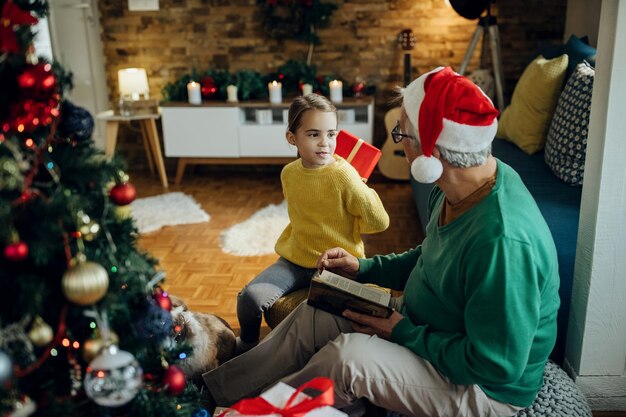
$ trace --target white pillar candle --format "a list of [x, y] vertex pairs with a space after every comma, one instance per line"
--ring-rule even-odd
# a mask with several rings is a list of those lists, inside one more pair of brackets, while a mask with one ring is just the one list
[[226, 89], [227, 89], [227, 101], [230, 102], [236, 102], [238, 101], [237, 94], [237, 86], [233, 85], [228, 85]]
[[329, 83], [330, 94], [330, 98], [331, 102], [337, 103], [341, 103], [343, 101], [342, 92], [342, 82], [338, 80], [334, 80]]
[[192, 81], [187, 84], [188, 100], [190, 104], [197, 105], [201, 104], [201, 88], [199, 83]]
[[282, 102], [282, 83], [275, 81], [270, 82], [272, 83], [268, 83], [269, 93], [269, 101], [272, 103], [277, 104]]
[[303, 95], [307, 95], [312, 93], [313, 89], [312, 85], [307, 83], [308, 84], [303, 84], [302, 89], [302, 93]]

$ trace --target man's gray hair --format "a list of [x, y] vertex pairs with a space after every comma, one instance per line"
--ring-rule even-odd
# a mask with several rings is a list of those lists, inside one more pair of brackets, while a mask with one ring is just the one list
[[[475, 152], [461, 152], [453, 151], [437, 145], [435, 145], [441, 154], [441, 158], [449, 163], [453, 166], [461, 168], [466, 168], [478, 166], [485, 164], [491, 152], [491, 143], [485, 149]], [[418, 139], [417, 140], [409, 139], [415, 147], [420, 148], [419, 134], [412, 121], [409, 118], [409, 130], [408, 134]]]

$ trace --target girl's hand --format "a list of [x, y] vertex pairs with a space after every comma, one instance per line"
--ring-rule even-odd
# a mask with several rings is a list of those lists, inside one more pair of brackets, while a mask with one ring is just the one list
[[389, 318], [379, 318], [363, 314], [361, 314], [351, 310], [344, 310], [343, 316], [353, 321], [352, 326], [356, 332], [372, 335], [376, 335], [381, 338], [388, 340], [390, 340], [392, 331], [396, 324], [403, 319], [403, 315], [395, 311], [392, 314]]
[[320, 270], [326, 269], [332, 272], [350, 279], [355, 279], [358, 273], [359, 267], [358, 259], [342, 248], [337, 247], [325, 251], [320, 257], [317, 262], [317, 269]]

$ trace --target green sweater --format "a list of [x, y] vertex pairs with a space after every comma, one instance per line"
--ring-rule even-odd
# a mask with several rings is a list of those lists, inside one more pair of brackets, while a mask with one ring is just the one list
[[443, 227], [438, 227], [438, 216], [445, 196], [437, 186], [430, 195], [431, 216], [422, 245], [408, 252], [359, 260], [360, 266], [358, 280], [404, 291], [403, 319], [394, 327], [391, 337], [393, 341], [406, 347], [430, 362], [454, 383], [461, 385], [477, 384], [491, 397], [499, 401], [523, 407], [530, 405], [541, 387], [544, 366], [556, 340], [556, 315], [560, 303], [558, 294], [559, 280], [556, 249], [549, 229], [535, 202], [515, 171], [499, 160], [496, 184], [490, 194], [460, 217]]

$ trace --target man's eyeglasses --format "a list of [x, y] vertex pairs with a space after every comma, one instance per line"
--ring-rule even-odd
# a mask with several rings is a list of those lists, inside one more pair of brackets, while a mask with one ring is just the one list
[[406, 134], [400, 132], [400, 122], [398, 121], [396, 125], [392, 130], [391, 133], [392, 139], [395, 144], [400, 143], [406, 136], [406, 138], [410, 138], [414, 140], [417, 140], [414, 136]]

